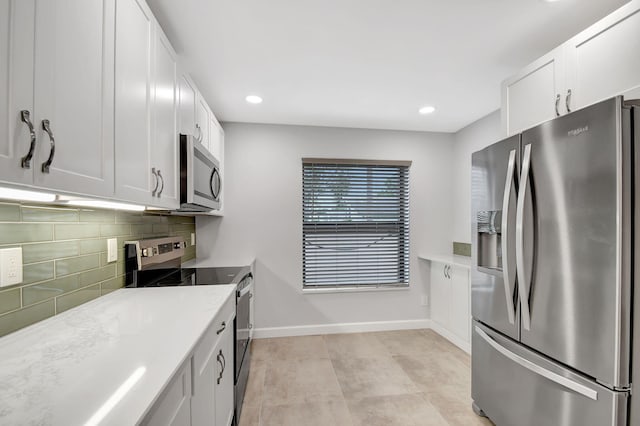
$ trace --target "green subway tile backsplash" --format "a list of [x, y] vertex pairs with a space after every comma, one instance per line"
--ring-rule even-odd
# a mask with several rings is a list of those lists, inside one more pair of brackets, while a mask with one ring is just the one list
[[0, 336], [7, 334], [52, 316], [55, 314], [55, 303], [53, 299], [39, 304], [28, 307], [0, 316]]
[[56, 309], [57, 313], [63, 312], [81, 304], [85, 303], [98, 297], [101, 295], [100, 284], [95, 284], [95, 285], [83, 288], [68, 294], [56, 298]]
[[453, 242], [453, 253], [454, 255], [458, 255], [470, 257], [471, 255], [471, 244], [458, 242]]
[[[7, 334], [118, 289], [124, 285], [124, 242], [133, 239], [169, 236], [182, 236], [188, 244], [182, 261], [195, 258], [195, 246], [191, 246], [190, 234], [195, 231], [195, 219], [187, 217], [152, 215], [139, 212], [133, 212], [52, 206], [42, 206], [17, 203], [0, 203], [0, 248], [21, 246], [23, 251], [23, 282], [18, 285], [0, 289], [0, 336]], [[116, 237], [118, 241], [118, 262], [107, 263], [107, 239]]]

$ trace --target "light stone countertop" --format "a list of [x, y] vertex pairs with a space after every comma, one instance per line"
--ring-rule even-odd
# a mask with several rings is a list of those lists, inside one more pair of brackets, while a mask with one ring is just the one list
[[0, 424], [23, 425], [133, 425], [140, 421], [177, 370], [187, 358], [224, 303], [234, 295], [235, 285], [123, 289], [119, 290], [16, 332], [0, 338]]
[[441, 263], [445, 263], [464, 268], [470, 269], [471, 263], [471, 257], [449, 254], [427, 254], [423, 255], [419, 255], [418, 258], [425, 260], [437, 262]]

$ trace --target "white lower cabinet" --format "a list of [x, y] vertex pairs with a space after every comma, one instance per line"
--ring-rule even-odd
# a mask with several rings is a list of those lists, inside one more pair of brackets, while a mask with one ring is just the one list
[[207, 425], [216, 426], [229, 426], [233, 420], [234, 408], [234, 339], [235, 297], [231, 297], [220, 310], [208, 329], [200, 339], [189, 359], [167, 386], [159, 399], [146, 417], [143, 424], [148, 425], [201, 426]]
[[171, 381], [145, 419], [142, 424], [146, 426], [184, 426], [192, 424], [192, 419], [190, 407], [190, 402], [192, 391], [192, 370], [191, 359], [188, 359]]
[[470, 328], [471, 324], [470, 309], [470, 295], [469, 272], [467, 268], [446, 263], [431, 261], [430, 286], [430, 303], [432, 328], [437, 332], [464, 350], [468, 352], [470, 347]]
[[215, 389], [215, 426], [228, 426], [232, 423], [234, 412], [234, 377], [235, 373], [234, 358], [233, 318], [235, 314], [227, 318], [227, 327], [221, 334], [215, 349], [217, 364], [216, 362]]

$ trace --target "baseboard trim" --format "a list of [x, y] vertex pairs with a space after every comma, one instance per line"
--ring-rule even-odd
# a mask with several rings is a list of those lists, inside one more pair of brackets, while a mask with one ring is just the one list
[[429, 329], [432, 322], [428, 319], [422, 319], [420, 320], [382, 321], [372, 322], [346, 323], [315, 325], [286, 327], [258, 328], [254, 329], [253, 338], [259, 339], [264, 338], [301, 336], [309, 335], [349, 333], [398, 330], [423, 329]]
[[430, 327], [433, 331], [439, 334], [446, 339], [467, 353], [471, 355], [471, 347], [470, 343], [464, 341], [452, 333], [447, 330], [436, 322], [431, 322]]
[[421, 329], [430, 329], [437, 333], [467, 353], [471, 353], [471, 343], [465, 342], [453, 334], [437, 323], [427, 319], [417, 320], [384, 321], [374, 322], [346, 323], [300, 326], [263, 328], [254, 329], [253, 338], [257, 339], [281, 337], [289, 337], [313, 335], [349, 333], [383, 331]]

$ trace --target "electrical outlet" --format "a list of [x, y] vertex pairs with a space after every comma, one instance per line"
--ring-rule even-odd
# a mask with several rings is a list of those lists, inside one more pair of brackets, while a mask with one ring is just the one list
[[22, 255], [22, 247], [16, 247], [14, 248], [9, 248], [0, 250], [0, 287], [12, 285], [21, 283], [23, 280]]
[[423, 306], [428, 306], [428, 295], [422, 295], [421, 304]]
[[191, 244], [192, 246], [196, 244], [196, 235], [195, 233], [191, 233]]
[[107, 254], [107, 261], [108, 263], [115, 262], [117, 261], [118, 253], [117, 240], [116, 238], [115, 238], [108, 239], [107, 244], [108, 251]]

